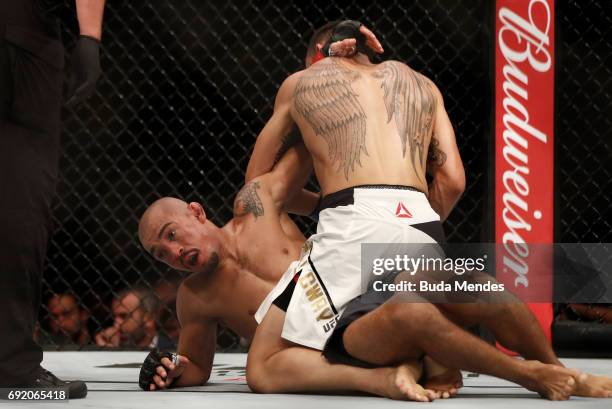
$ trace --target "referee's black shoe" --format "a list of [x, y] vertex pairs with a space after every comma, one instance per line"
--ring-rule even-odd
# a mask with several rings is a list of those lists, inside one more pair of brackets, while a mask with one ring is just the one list
[[68, 395], [68, 399], [78, 399], [85, 398], [87, 394], [87, 387], [84, 381], [64, 381], [59, 379], [52, 373], [44, 368], [40, 367], [33, 381], [28, 385], [23, 387], [36, 388], [58, 388], [67, 391]]

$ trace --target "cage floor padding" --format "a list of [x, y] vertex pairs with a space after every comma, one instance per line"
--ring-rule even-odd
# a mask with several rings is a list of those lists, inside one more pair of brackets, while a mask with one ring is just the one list
[[[612, 408], [612, 399], [597, 399], [573, 398], [568, 402], [552, 402], [541, 399], [536, 394], [514, 384], [488, 376], [464, 373], [464, 386], [457, 397], [427, 404], [412, 402], [400, 402], [378, 397], [337, 395], [291, 394], [264, 395], [251, 393], [246, 385], [245, 376], [246, 354], [217, 354], [209, 384], [200, 387], [180, 388], [159, 392], [145, 392], [138, 389], [137, 381], [140, 365], [146, 355], [146, 352], [45, 352], [43, 365], [61, 378], [69, 380], [76, 379], [87, 381], [89, 392], [86, 399], [60, 403], [14, 403], [0, 402], [0, 408], [51, 407], [86, 408], [113, 408], [182, 409], [193, 408], [204, 409], [219, 408], [230, 409], [259, 407], [264, 408], [293, 409], [314, 407], [318, 409], [339, 408], [363, 409], [378, 408], [395, 408], [418, 405], [463, 409], [492, 408], [516, 409], [517, 405], [535, 409], [554, 406], [569, 408]], [[596, 359], [564, 359], [565, 365], [597, 374], [612, 375], [612, 360]]]

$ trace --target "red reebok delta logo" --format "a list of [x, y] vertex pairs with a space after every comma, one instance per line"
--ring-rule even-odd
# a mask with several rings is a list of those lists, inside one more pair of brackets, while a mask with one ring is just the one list
[[402, 202], [398, 202], [398, 203], [395, 214], [397, 217], [404, 218], [411, 218], [413, 217], [409, 210], [408, 210]]

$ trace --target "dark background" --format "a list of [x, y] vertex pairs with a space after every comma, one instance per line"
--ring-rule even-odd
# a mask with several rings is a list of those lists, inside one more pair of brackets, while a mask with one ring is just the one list
[[[151, 260], [139, 246], [136, 233], [139, 215], [154, 198], [169, 195], [202, 202], [213, 221], [219, 225], [230, 219], [233, 198], [242, 183], [251, 148], [259, 131], [269, 118], [276, 90], [287, 75], [302, 68], [306, 45], [313, 30], [331, 19], [356, 18], [375, 31], [386, 50], [384, 58], [401, 60], [431, 78], [441, 90], [456, 134], [467, 177], [466, 193], [444, 226], [450, 241], [488, 242], [491, 216], [486, 198], [493, 193], [490, 182], [491, 116], [490, 38], [491, 2], [483, 0], [382, 1], [246, 2], [230, 0], [154, 0], [147, 2], [107, 2], [103, 43], [103, 76], [96, 93], [86, 104], [64, 114], [62, 174], [55, 211], [56, 232], [51, 244], [44, 285], [46, 297], [55, 292], [74, 291], [88, 308], [100, 311], [91, 322], [93, 329], [107, 323], [111, 297], [121, 288], [137, 284], [153, 285], [169, 271]], [[558, 211], [557, 242], [610, 241], [611, 188], [610, 87], [612, 47], [610, 41], [611, 16], [595, 1], [558, 1], [557, 122]], [[74, 12], [68, 6], [59, 12], [64, 23], [64, 39], [69, 50], [77, 27]], [[219, 349], [235, 349], [235, 338], [225, 333], [227, 340]], [[314, 224], [301, 220], [301, 226], [310, 232]], [[47, 310], [41, 309], [43, 329]]]

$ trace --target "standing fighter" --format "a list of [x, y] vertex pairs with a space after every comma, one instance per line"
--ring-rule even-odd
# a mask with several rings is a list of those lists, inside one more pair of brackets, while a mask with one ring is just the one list
[[[362, 303], [361, 248], [362, 243], [436, 243], [444, 240], [440, 220], [445, 219], [463, 190], [465, 180], [452, 126], [446, 113], [440, 91], [429, 79], [396, 60], [372, 65], [357, 22], [347, 21], [336, 25], [330, 41], [357, 37], [356, 54], [353, 58], [326, 58], [287, 78], [278, 91], [273, 114], [258, 138], [247, 172], [247, 180], [270, 170], [284, 136], [297, 126], [312, 157], [313, 166], [324, 195], [321, 201], [317, 233], [309, 238], [299, 260], [290, 267], [256, 313], [259, 325], [249, 353], [247, 379], [254, 390], [265, 390], [266, 379], [282, 373], [283, 359], [296, 344], [320, 350], [333, 362], [361, 361], [369, 364], [386, 365], [421, 358], [425, 353], [450, 368], [460, 368], [511, 380], [550, 399], [567, 399], [572, 394], [603, 397], [612, 394], [612, 385], [608, 378], [589, 376], [563, 368], [547, 343], [537, 322], [524, 305], [518, 302], [503, 304], [449, 304], [434, 306], [423, 299], [419, 302], [401, 302], [401, 296]], [[502, 344], [538, 361], [513, 360], [455, 324], [479, 322], [488, 326]], [[428, 186], [424, 177], [428, 166], [434, 181]], [[521, 340], [514, 335], [517, 327], [524, 336]], [[456, 321], [450, 322], [446, 315], [452, 315]]]
[[[3, 314], [0, 322], [0, 387], [66, 388], [70, 398], [84, 398], [88, 392], [84, 382], [63, 382], [41, 367], [42, 351], [32, 338], [40, 304], [40, 291], [43, 266], [52, 225], [51, 206], [57, 181], [60, 140], [64, 50], [60, 39], [59, 22], [52, 13], [60, 2], [48, 0], [2, 0], [0, 5], [0, 222], [3, 232], [0, 242], [0, 310]], [[72, 74], [69, 86], [68, 103], [77, 104], [91, 93], [100, 74], [99, 55], [104, 0], [76, 0], [77, 16], [81, 33], [72, 55]]]

